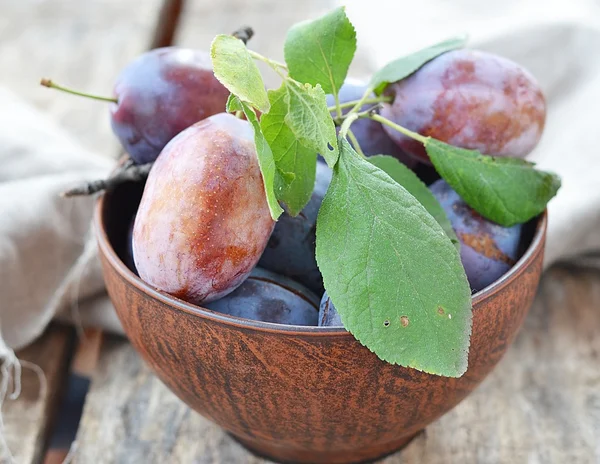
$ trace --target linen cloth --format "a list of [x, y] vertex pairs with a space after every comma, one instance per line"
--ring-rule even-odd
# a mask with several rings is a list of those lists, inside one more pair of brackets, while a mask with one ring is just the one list
[[[495, 52], [514, 60], [528, 68], [540, 82], [547, 98], [548, 118], [543, 140], [529, 158], [539, 163], [539, 168], [558, 172], [564, 185], [549, 206], [549, 225], [545, 267], [559, 260], [590, 259], [600, 248], [600, 156], [598, 148], [600, 136], [600, 6], [589, 0], [553, 1], [543, 0], [490, 2], [478, 0], [423, 0], [412, 2], [352, 0], [344, 2], [359, 35], [359, 52], [371, 58], [374, 70], [391, 59], [451, 36], [467, 32], [471, 39], [469, 46]], [[105, 292], [93, 234], [90, 228], [95, 198], [64, 199], [58, 194], [81, 181], [103, 178], [116, 162], [83, 149], [52, 121], [7, 90], [0, 89], [0, 193], [0, 356], [27, 345], [37, 338], [53, 318], [76, 320], [84, 326], [96, 326], [119, 334], [122, 330]]]

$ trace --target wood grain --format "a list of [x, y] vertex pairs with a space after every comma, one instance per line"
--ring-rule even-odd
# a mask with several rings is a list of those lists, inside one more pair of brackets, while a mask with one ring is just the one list
[[[63, 383], [66, 377], [74, 333], [73, 329], [56, 325], [49, 328], [43, 336], [30, 346], [17, 353], [18, 358], [38, 365], [43, 371], [46, 378], [47, 388], [45, 392], [40, 392], [40, 381], [37, 373], [28, 368], [23, 367], [21, 384], [22, 390], [18, 400], [6, 400], [2, 409], [2, 413], [5, 427], [4, 434], [9, 448], [14, 457], [16, 462], [20, 464], [40, 462], [43, 455], [45, 444], [50, 432], [56, 410], [61, 398], [60, 394]], [[9, 462], [6, 454], [0, 455], [0, 462]]]
[[[402, 451], [381, 461], [386, 464], [484, 464], [557, 463], [592, 464], [600, 462], [600, 316], [600, 273], [554, 268], [544, 276], [536, 301], [517, 339], [497, 368], [476, 391], [455, 409], [433, 424]], [[78, 462], [119, 463], [149, 462], [202, 463], [253, 463], [266, 462], [248, 453], [222, 430], [188, 409], [153, 376], [128, 343], [111, 338], [104, 348], [85, 410], [78, 438]], [[100, 461], [92, 459], [103, 455]]]
[[111, 96], [113, 81], [123, 66], [148, 47], [154, 37], [154, 30], [162, 0], [43, 0], [0, 0], [0, 70], [0, 83], [48, 113], [70, 132], [83, 146], [100, 154], [115, 156], [120, 146], [110, 130], [108, 104], [60, 93], [40, 86], [39, 82], [42, 77], [51, 78], [59, 83], [84, 91]]

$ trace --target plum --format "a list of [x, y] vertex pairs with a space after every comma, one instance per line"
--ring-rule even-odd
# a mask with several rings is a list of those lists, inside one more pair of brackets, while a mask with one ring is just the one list
[[320, 304], [318, 320], [318, 325], [325, 327], [343, 327], [340, 314], [339, 314], [328, 295], [326, 291], [322, 297]]
[[[351, 129], [355, 136], [363, 152], [366, 156], [379, 155], [381, 154], [393, 156], [411, 168], [418, 164], [415, 159], [406, 154], [390, 137], [385, 131], [381, 123], [368, 119], [360, 119], [351, 124]], [[340, 103], [344, 103], [361, 99], [368, 86], [356, 79], [348, 78], [340, 89], [339, 93]], [[328, 106], [335, 106], [335, 101], [333, 95], [327, 95], [327, 102]], [[366, 104], [360, 110], [366, 110], [374, 105], [370, 104]], [[342, 113], [346, 114], [352, 108], [345, 108]], [[373, 93], [372, 97], [376, 97]]]
[[131, 220], [128, 229], [126, 241], [126, 245], [124, 257], [124, 263], [133, 273], [138, 274], [135, 265], [133, 254], [133, 230], [135, 222], [135, 215]]
[[220, 299], [204, 305], [205, 308], [228, 315], [266, 322], [294, 325], [316, 326], [318, 317], [318, 298], [307, 289], [289, 279], [256, 267], [248, 278], [235, 290], [228, 295]]
[[[499, 156], [525, 157], [538, 143], [544, 128], [546, 115], [546, 103], [541, 88], [532, 75], [519, 65], [505, 58], [481, 51], [461, 49], [445, 53], [433, 59], [407, 78], [388, 86], [386, 92], [394, 97], [393, 103], [383, 105], [381, 115], [400, 125], [425, 136], [429, 136], [458, 147], [480, 150], [483, 154]], [[385, 131], [406, 152], [424, 161], [430, 162], [421, 143], [417, 142], [386, 126]]]
[[152, 50], [142, 54], [125, 67], [117, 78], [114, 87], [114, 94], [119, 102], [111, 104], [111, 123], [113, 131], [130, 157], [138, 164], [142, 164], [154, 161], [165, 146], [173, 137], [196, 122], [215, 114], [224, 112], [229, 92], [214, 76], [209, 54], [202, 51], [177, 47], [166, 47]]
[[266, 246], [275, 224], [270, 214], [256, 152], [253, 131], [248, 122], [226, 113], [221, 113], [210, 117], [186, 129], [169, 142], [157, 159], [149, 174], [136, 217], [133, 234], [133, 253], [136, 267], [142, 280], [157, 288], [189, 302], [197, 304], [209, 302], [225, 296], [241, 284], [254, 268]]
[[522, 228], [521, 224], [510, 227], [503, 227], [484, 218], [466, 204], [462, 198], [441, 178], [429, 187], [433, 194], [443, 207], [460, 242], [460, 250], [461, 260], [473, 292], [479, 291], [494, 282], [504, 274], [515, 264], [519, 257]]
[[318, 295], [324, 292], [321, 274], [317, 266], [315, 255], [315, 237], [317, 215], [321, 204], [331, 180], [332, 171], [324, 163], [317, 163], [315, 186], [310, 200], [298, 216], [294, 217], [286, 213], [281, 214], [258, 265], [263, 268], [296, 280]]

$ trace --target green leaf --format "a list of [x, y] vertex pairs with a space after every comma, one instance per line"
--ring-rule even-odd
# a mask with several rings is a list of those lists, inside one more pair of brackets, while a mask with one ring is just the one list
[[346, 15], [344, 7], [340, 7], [316, 20], [299, 23], [289, 30], [284, 46], [284, 53], [290, 76], [296, 80], [314, 85], [320, 84], [326, 93], [337, 94], [345, 79], [356, 50], [356, 34], [353, 26]]
[[316, 256], [329, 295], [340, 314], [344, 327], [382, 360], [430, 373], [458, 378], [466, 371], [472, 319], [470, 288], [458, 252], [437, 222], [416, 199], [384, 172], [356, 154], [347, 141], [340, 139], [340, 158], [333, 171], [333, 178], [319, 212], [317, 223]]
[[380, 95], [388, 84], [401, 80], [407, 77], [429, 61], [445, 52], [464, 47], [467, 41], [467, 37], [455, 37], [400, 58], [389, 63], [373, 75], [369, 85], [377, 95]]
[[269, 113], [262, 115], [260, 123], [263, 134], [273, 153], [275, 165], [280, 175], [275, 177], [275, 192], [278, 199], [287, 204], [289, 214], [296, 216], [310, 200], [314, 188], [316, 167], [316, 152], [301, 145], [292, 131], [285, 122], [285, 118], [288, 112], [287, 90], [284, 82], [278, 90], [269, 90], [268, 93], [271, 106]]
[[242, 108], [247, 119], [253, 128], [256, 148], [259, 165], [262, 174], [265, 191], [272, 218], [276, 221], [283, 211], [277, 200], [274, 189], [276, 170], [272, 152], [261, 130], [258, 119], [253, 108], [247, 104], [238, 100], [240, 103], [232, 103], [231, 106], [238, 105]]
[[520, 159], [486, 156], [475, 150], [466, 150], [452, 146], [432, 138], [428, 138], [425, 143], [425, 147], [431, 161], [438, 172], [463, 199], [470, 206], [483, 216], [490, 220], [507, 227], [520, 223], [524, 223], [543, 212], [547, 204], [556, 194], [561, 185], [561, 179], [553, 173], [536, 170], [533, 164]]
[[286, 84], [289, 108], [285, 119], [286, 123], [303, 146], [323, 156], [329, 166], [333, 167], [337, 161], [338, 155], [337, 135], [334, 123], [327, 106], [325, 93], [319, 84], [313, 87], [309, 84], [304, 85], [288, 80]]
[[233, 113], [237, 111], [241, 111], [243, 110], [239, 98], [233, 94], [230, 94], [226, 103], [226, 111], [230, 113]]
[[214, 73], [217, 78], [230, 92], [234, 94], [242, 101], [250, 104], [263, 112], [269, 112], [269, 102], [261, 74], [252, 57], [242, 41], [230, 35], [217, 35], [211, 44], [211, 55]]
[[460, 248], [460, 243], [445, 212], [439, 202], [424, 183], [419, 178], [414, 172], [395, 158], [387, 155], [377, 155], [368, 158], [368, 161], [387, 173], [392, 179], [402, 186], [422, 204], [429, 213], [433, 216], [456, 247]]

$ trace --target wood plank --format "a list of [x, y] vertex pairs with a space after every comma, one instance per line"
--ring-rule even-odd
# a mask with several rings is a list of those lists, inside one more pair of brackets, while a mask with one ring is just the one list
[[[386, 464], [420, 464], [573, 463], [590, 464], [600, 462], [600, 339], [597, 335], [600, 331], [600, 274], [593, 271], [575, 271], [556, 268], [547, 273], [543, 280], [535, 303], [518, 338], [498, 367], [475, 392], [456, 408], [431, 426], [402, 451], [381, 461]], [[148, 462], [257, 463], [266, 462], [249, 454], [223, 431], [187, 408], [154, 377], [127, 342], [112, 338], [103, 348], [79, 430], [77, 460], [102, 464]]]
[[153, 42], [157, 15], [163, 0], [46, 0], [42, 1], [24, 0], [0, 0], [0, 70], [0, 83], [53, 116], [63, 126], [85, 147], [100, 154], [115, 156], [119, 146], [110, 129], [108, 104], [64, 94], [39, 86], [40, 78], [47, 77], [76, 89], [111, 96], [113, 81], [123, 66]]
[[[41, 461], [44, 452], [44, 448], [54, 419], [54, 414], [60, 400], [60, 392], [66, 377], [74, 333], [73, 329], [65, 326], [52, 325], [41, 338], [31, 345], [17, 353], [19, 359], [38, 365], [44, 373], [47, 387], [45, 391], [40, 391], [40, 381], [36, 372], [29, 368], [23, 367], [21, 383], [22, 390], [18, 400], [6, 400], [3, 406], [2, 411], [5, 428], [4, 433], [9, 448], [17, 463], [36, 463]], [[7, 456], [0, 456], [0, 462], [9, 462], [1, 460]]]

